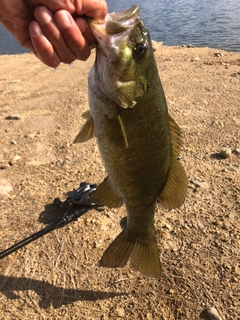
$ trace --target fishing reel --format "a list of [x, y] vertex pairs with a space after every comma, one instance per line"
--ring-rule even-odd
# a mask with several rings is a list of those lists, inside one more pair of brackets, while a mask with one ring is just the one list
[[95, 184], [90, 184], [85, 182], [81, 182], [79, 187], [75, 190], [67, 197], [65, 201], [61, 201], [59, 198], [55, 198], [53, 203], [60, 208], [64, 208], [63, 207], [68, 205], [79, 206], [83, 206], [90, 207], [89, 210], [92, 206], [93, 207], [99, 206], [97, 204], [90, 201], [90, 197], [93, 192], [97, 189], [97, 185]]

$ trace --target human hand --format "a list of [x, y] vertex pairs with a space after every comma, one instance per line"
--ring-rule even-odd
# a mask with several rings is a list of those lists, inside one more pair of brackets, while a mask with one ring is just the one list
[[44, 63], [49, 66], [54, 67], [58, 66], [60, 62], [70, 63], [76, 59], [86, 60], [89, 57], [91, 48], [96, 42], [85, 19], [80, 16], [84, 15], [89, 16], [100, 22], [103, 21], [107, 11], [107, 6], [105, 0], [19, 0], [0, 0], [0, 20], [7, 29], [13, 34], [20, 44], [20, 45], [29, 49]]

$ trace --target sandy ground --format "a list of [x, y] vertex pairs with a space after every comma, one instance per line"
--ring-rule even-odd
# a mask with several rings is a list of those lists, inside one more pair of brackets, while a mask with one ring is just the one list
[[[161, 280], [146, 278], [127, 266], [121, 269], [99, 268], [97, 263], [105, 249], [121, 230], [120, 221], [125, 215], [125, 208], [115, 209], [104, 208], [101, 212], [92, 210], [75, 222], [53, 232], [1, 260], [0, 265], [0, 319], [148, 319], [170, 320], [175, 319], [200, 319], [200, 315], [206, 319], [240, 320], [240, 226], [239, 221], [240, 205], [240, 54], [226, 52], [216, 49], [159, 46], [155, 53], [157, 63], [169, 106], [170, 113], [184, 131], [185, 141], [181, 156], [181, 161], [186, 170], [189, 181], [189, 191], [184, 206], [177, 210], [165, 210], [158, 206], [155, 221], [158, 242], [163, 269]], [[56, 70], [44, 66], [31, 54], [0, 57], [0, 142], [0, 251], [44, 227], [48, 222], [57, 220], [65, 213], [52, 205], [54, 197], [64, 198], [67, 193], [77, 187], [81, 181], [100, 183], [106, 174], [94, 139], [87, 143], [74, 145], [72, 142], [84, 121], [79, 115], [88, 108], [87, 95], [87, 76], [94, 59], [94, 55], [86, 62], [75, 61], [72, 66], [62, 65]], [[213, 307], [218, 316], [211, 318], [201, 313], [208, 307]], [[220, 154], [221, 148], [228, 148], [226, 157]], [[19, 120], [6, 118], [18, 114]]]

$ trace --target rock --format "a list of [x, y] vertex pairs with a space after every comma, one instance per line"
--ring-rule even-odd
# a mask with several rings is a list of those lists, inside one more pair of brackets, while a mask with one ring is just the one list
[[9, 161], [9, 165], [11, 165], [11, 166], [16, 162], [20, 160], [20, 156], [17, 155], [15, 156]]
[[239, 154], [240, 154], [240, 147], [237, 147], [235, 150], [236, 153]]
[[231, 153], [232, 153], [230, 148], [222, 148], [220, 151], [220, 155], [224, 157], [225, 158], [230, 158], [231, 157]]
[[224, 171], [237, 172], [237, 169], [233, 167], [229, 166], [230, 167], [226, 167]]
[[0, 196], [2, 196], [7, 195], [11, 190], [12, 192], [12, 187], [10, 183], [5, 179], [1, 179], [3, 180], [0, 180]]
[[195, 181], [197, 180], [192, 179], [190, 182], [197, 188], [209, 189], [209, 184], [206, 182], [205, 181], [201, 182]]
[[12, 83], [18, 83], [23, 82], [19, 79], [16, 79], [12, 80]]
[[102, 246], [103, 242], [102, 239], [98, 239], [100, 240], [94, 242], [94, 248], [98, 248], [98, 247]]
[[0, 170], [3, 170], [9, 168], [9, 164], [5, 163], [0, 163]]
[[4, 119], [9, 120], [19, 120], [23, 117], [19, 114], [11, 114], [13, 115], [9, 115]]
[[125, 311], [123, 307], [117, 307], [116, 310], [117, 315], [122, 318], [126, 317], [125, 316]]
[[209, 189], [209, 184], [206, 182], [198, 182], [197, 185], [199, 188], [208, 189]]
[[169, 290], [168, 289], [166, 293], [172, 295], [175, 293], [173, 289], [171, 287]]
[[163, 226], [163, 228], [170, 230], [173, 230], [173, 228], [169, 223], [165, 223]]
[[220, 57], [224, 55], [220, 52], [217, 52], [213, 54], [217, 57]]
[[239, 72], [235, 72], [230, 75], [233, 77], [237, 77], [239, 74]]
[[214, 307], [209, 307], [207, 308], [201, 312], [200, 317], [201, 318], [207, 320], [223, 320], [222, 318]]
[[188, 43], [187, 48], [194, 48], [196, 47], [190, 44], [189, 45]]

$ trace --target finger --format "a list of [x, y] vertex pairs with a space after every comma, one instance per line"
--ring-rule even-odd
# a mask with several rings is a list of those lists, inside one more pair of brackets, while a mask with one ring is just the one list
[[35, 17], [39, 25], [47, 40], [49, 41], [62, 62], [66, 63], [70, 63], [76, 59], [76, 56], [66, 43], [61, 33], [61, 31], [55, 22], [53, 18], [52, 12], [47, 8], [45, 7], [37, 7], [35, 10]]
[[93, 19], [99, 22], [104, 22], [104, 19], [108, 11], [107, 5], [105, 0], [91, 0], [93, 1], [86, 0], [78, 1], [80, 0], [76, 1], [75, 0], [76, 11], [79, 15], [83, 15], [84, 14], [90, 17], [95, 18]]
[[95, 20], [99, 22], [103, 22], [108, 10], [107, 7], [106, 0], [51, 0], [24, 0], [27, 2], [31, 2], [35, 6], [39, 6], [39, 5], [48, 7], [52, 12], [55, 12], [59, 10], [66, 10], [72, 14], [76, 11], [79, 16], [85, 15], [89, 16], [95, 19]]
[[61, 11], [56, 12], [54, 16], [54, 20], [58, 26], [65, 41], [68, 46], [74, 53], [78, 59], [82, 60], [86, 60], [90, 55], [90, 51], [89, 42], [90, 44], [94, 43], [94, 38], [92, 34], [87, 25], [87, 23], [84, 19], [79, 17], [74, 20], [72, 16], [68, 12], [64, 10], [59, 10]]
[[78, 16], [75, 20], [75, 22], [80, 30], [84, 38], [86, 39], [89, 46], [92, 47], [92, 46], [95, 47], [97, 43], [97, 41], [92, 32], [90, 27], [89, 26], [88, 22], [83, 18], [79, 17]]
[[61, 62], [52, 45], [51, 44], [42, 32], [42, 31], [39, 25], [36, 21], [33, 21], [29, 26], [29, 31], [33, 47], [31, 49], [32, 52], [45, 64], [51, 67], [57, 67], [60, 63]]

